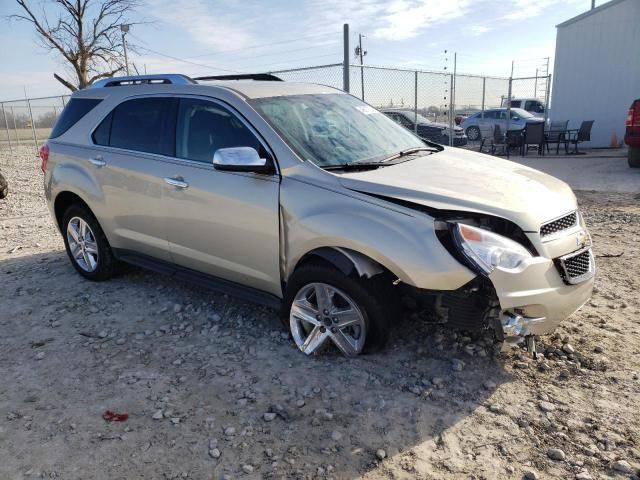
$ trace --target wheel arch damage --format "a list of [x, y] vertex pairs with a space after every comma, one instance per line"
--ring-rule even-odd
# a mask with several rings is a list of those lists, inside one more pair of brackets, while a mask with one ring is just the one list
[[351, 249], [342, 247], [335, 247], [323, 247], [317, 248], [303, 255], [297, 263], [293, 270], [297, 269], [301, 265], [306, 262], [315, 258], [319, 258], [329, 263], [335, 267], [345, 275], [349, 276], [355, 274], [360, 277], [367, 278], [371, 278], [376, 275], [384, 273], [386, 270], [381, 264], [361, 253]]

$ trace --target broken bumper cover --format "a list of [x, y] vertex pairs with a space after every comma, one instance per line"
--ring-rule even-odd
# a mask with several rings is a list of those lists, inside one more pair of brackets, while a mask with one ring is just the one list
[[541, 257], [535, 257], [524, 261], [516, 269], [495, 269], [488, 277], [495, 289], [500, 304], [501, 312], [500, 318], [505, 336], [521, 336], [547, 334], [553, 332], [560, 323], [576, 311], [591, 297], [595, 275], [595, 265], [593, 261], [589, 274], [584, 276], [580, 283], [568, 284], [560, 274], [553, 260]]

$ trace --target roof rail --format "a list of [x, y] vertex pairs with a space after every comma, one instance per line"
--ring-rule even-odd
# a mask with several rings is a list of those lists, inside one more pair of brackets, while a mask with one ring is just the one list
[[180, 74], [156, 74], [152, 75], [122, 76], [102, 79], [91, 84], [88, 88], [100, 88], [120, 86], [140, 85], [145, 84], [180, 84], [184, 85], [191, 84], [195, 84], [196, 82], [188, 76]]
[[238, 74], [215, 76], [209, 76], [195, 77], [194, 80], [219, 80], [223, 81], [228, 80], [245, 80], [268, 81], [283, 81], [282, 79], [274, 75], [267, 73], [258, 73], [256, 74]]

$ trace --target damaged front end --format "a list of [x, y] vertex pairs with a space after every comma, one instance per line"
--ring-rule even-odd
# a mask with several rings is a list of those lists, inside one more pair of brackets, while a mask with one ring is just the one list
[[421, 318], [453, 328], [473, 332], [492, 330], [496, 341], [506, 346], [526, 341], [528, 347], [535, 355], [535, 343], [532, 336], [538, 332], [536, 326], [545, 321], [545, 317], [530, 316], [524, 311], [516, 309], [505, 309], [501, 306], [500, 297], [491, 278], [492, 272], [497, 269], [514, 272], [523, 261], [538, 257], [538, 253], [526, 234], [514, 223], [502, 218], [465, 212], [438, 212], [434, 221], [436, 233], [440, 241], [451, 255], [478, 275], [471, 281], [455, 291], [428, 290], [405, 286], [404, 294], [411, 299], [417, 313]]

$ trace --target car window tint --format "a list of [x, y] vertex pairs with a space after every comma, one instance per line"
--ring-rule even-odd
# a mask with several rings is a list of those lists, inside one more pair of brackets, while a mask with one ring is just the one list
[[67, 104], [54, 126], [49, 137], [50, 138], [57, 138], [68, 130], [90, 111], [102, 101], [101, 99], [76, 98], [72, 98]]
[[109, 146], [144, 152], [168, 155], [173, 155], [172, 140], [165, 132], [170, 119], [172, 108], [172, 100], [168, 98], [143, 98], [126, 101], [118, 106], [113, 112]]
[[221, 148], [240, 147], [251, 147], [257, 150], [262, 158], [266, 155], [264, 150], [256, 137], [237, 116], [232, 113], [227, 109], [215, 103], [194, 99], [181, 99], [180, 103], [176, 128], [176, 157], [205, 162], [212, 162], [215, 151]]
[[92, 137], [95, 144], [100, 145], [108, 146], [110, 138], [111, 127], [113, 115], [111, 112], [100, 124], [94, 131]]

